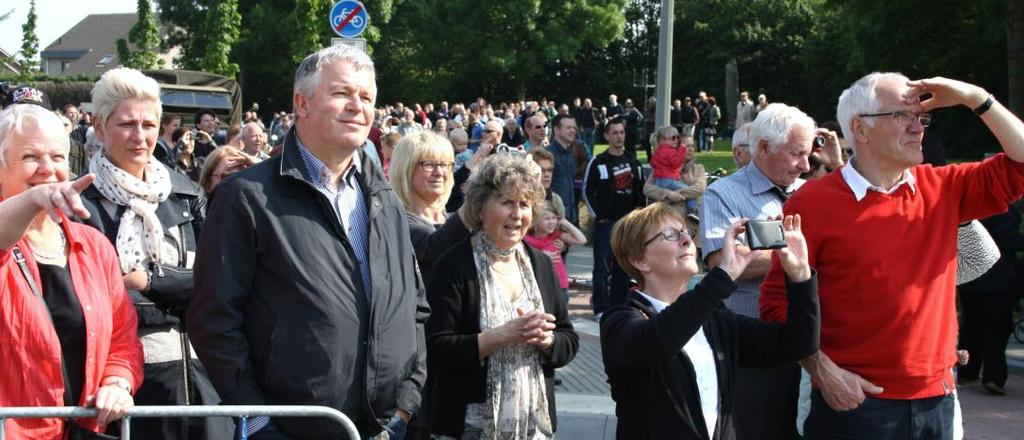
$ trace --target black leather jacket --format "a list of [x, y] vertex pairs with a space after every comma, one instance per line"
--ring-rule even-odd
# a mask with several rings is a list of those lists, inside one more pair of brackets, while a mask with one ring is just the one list
[[[415, 261], [403, 206], [379, 170], [364, 154], [359, 154], [363, 172], [358, 175], [368, 213], [368, 255], [373, 291], [369, 298], [362, 292], [358, 259], [329, 200], [312, 184], [297, 145], [294, 126], [286, 137], [282, 154], [236, 174], [218, 186], [217, 196], [209, 211], [196, 266], [196, 290], [187, 315], [193, 344], [225, 404], [298, 404], [325, 405], [341, 410], [353, 420], [365, 437], [381, 431], [383, 422], [399, 408], [412, 412], [418, 409], [425, 372], [423, 326], [430, 314]], [[321, 419], [279, 418], [274, 422], [294, 438], [339, 438], [344, 435], [337, 424]]]
[[[193, 273], [189, 261], [194, 261], [197, 250], [197, 239], [203, 227], [206, 199], [201, 188], [185, 176], [168, 169], [173, 190], [166, 200], [158, 205], [156, 214], [166, 232], [176, 228], [179, 240], [177, 265], [151, 265], [152, 274], [150, 290], [144, 293], [129, 291], [139, 315], [140, 328], [151, 326], [179, 323], [178, 315], [188, 303], [193, 287]], [[121, 215], [127, 207], [119, 206], [113, 216], [103, 207], [104, 196], [92, 185], [81, 193], [83, 203], [91, 215], [89, 219], [81, 221], [99, 230], [115, 244]]]

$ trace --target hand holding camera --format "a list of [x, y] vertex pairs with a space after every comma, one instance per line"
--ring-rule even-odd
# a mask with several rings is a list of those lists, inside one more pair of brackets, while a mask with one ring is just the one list
[[[723, 246], [720, 267], [728, 273], [733, 280], [738, 279], [750, 262], [757, 258], [766, 250], [773, 250], [779, 257], [781, 265], [790, 279], [798, 282], [808, 280], [811, 275], [806, 242], [800, 228], [801, 222], [799, 215], [787, 216], [781, 220], [775, 219], [749, 221], [745, 219], [741, 219], [732, 224], [726, 232]], [[737, 238], [740, 234], [744, 234], [749, 247], [738, 247]]]
[[811, 271], [808, 258], [808, 254], [806, 242], [801, 230], [801, 219], [799, 214], [789, 216], [785, 216], [782, 222], [782, 228], [784, 232], [784, 239], [787, 246], [774, 250], [778, 256], [782, 267], [791, 281], [800, 282], [805, 281], [811, 277]]
[[820, 152], [820, 157], [827, 168], [834, 169], [844, 164], [841, 147], [837, 133], [828, 129], [820, 128], [817, 129], [813, 147], [813, 151]]
[[737, 237], [741, 234], [747, 231], [748, 219], [740, 219], [733, 223], [726, 231], [721, 252], [722, 257], [718, 267], [727, 272], [732, 280], [738, 280], [740, 276], [751, 262], [759, 257], [764, 252], [761, 250], [751, 250], [745, 247], [738, 247]]

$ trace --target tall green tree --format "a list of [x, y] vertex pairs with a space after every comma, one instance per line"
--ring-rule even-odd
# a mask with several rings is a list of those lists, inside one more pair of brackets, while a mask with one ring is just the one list
[[209, 38], [206, 45], [204, 54], [200, 62], [200, 67], [205, 71], [233, 77], [239, 72], [239, 65], [231, 60], [231, 52], [240, 35], [241, 17], [238, 11], [238, 0], [219, 0], [212, 4], [205, 19], [204, 28]]
[[[337, 36], [329, 25], [329, 13], [335, 1], [328, 0], [239, 0], [239, 10], [243, 16], [241, 37], [232, 54], [240, 66], [239, 78], [247, 102], [258, 102], [265, 111], [288, 110], [292, 105], [292, 89], [295, 70], [301, 60], [309, 54], [330, 44], [331, 38]], [[382, 27], [387, 27], [395, 11], [403, 9], [399, 5], [405, 0], [362, 0], [370, 17], [369, 26], [362, 36], [369, 42], [369, 50], [379, 62], [381, 52], [377, 43], [382, 36]]]
[[[912, 78], [942, 76], [967, 81], [983, 87], [998, 97], [1008, 96], [1007, 2], [1003, 0], [979, 0], [971, 2], [936, 2], [925, 0], [908, 0], [897, 2], [882, 0], [830, 0], [828, 5], [846, 19], [838, 22], [837, 31], [848, 35], [854, 43], [840, 48], [838, 59], [847, 61], [848, 69], [841, 75], [844, 88], [861, 76], [873, 71], [898, 71]], [[981, 158], [984, 152], [997, 151], [999, 147], [988, 129], [965, 108], [937, 111], [929, 131], [939, 135], [949, 156], [967, 159]], [[821, 98], [834, 104], [842, 87]]]
[[[159, 29], [151, 7], [150, 0], [137, 0], [137, 14], [138, 20], [129, 31], [129, 37], [127, 41], [123, 38], [116, 41], [118, 57], [122, 65], [138, 69], [151, 69], [161, 66], [164, 62], [158, 57], [161, 41]], [[128, 46], [129, 41], [138, 49], [134, 51]]]
[[1006, 19], [1007, 51], [1008, 68], [1007, 72], [1008, 84], [1008, 98], [1009, 108], [1018, 115], [1024, 115], [1024, 2], [1017, 0], [1008, 0]]
[[822, 32], [823, 23], [819, 12], [820, 0], [709, 0], [702, 2], [676, 2], [676, 20], [674, 28], [672, 96], [658, 98], [669, 99], [685, 95], [694, 96], [699, 90], [718, 97], [724, 115], [726, 106], [736, 104], [722, 102], [725, 95], [723, 87], [725, 66], [731, 60], [736, 59], [739, 76], [739, 87], [754, 94], [765, 93], [773, 100], [784, 97], [787, 103], [803, 106], [809, 103], [797, 101], [807, 96], [806, 72], [801, 60], [811, 41]]
[[290, 47], [291, 61], [297, 65], [307, 55], [329, 44], [331, 38], [333, 34], [328, 23], [329, 12], [333, 4], [332, 0], [297, 0], [290, 16], [291, 24], [296, 31]]
[[398, 10], [377, 48], [377, 58], [383, 66], [381, 83], [400, 84], [400, 88], [382, 90], [383, 99], [390, 100], [394, 90], [414, 99], [433, 99], [443, 96], [471, 99], [479, 95], [499, 100], [522, 96], [535, 88], [547, 88], [550, 82], [559, 83], [564, 65], [575, 62], [588, 47], [604, 47], [622, 33], [626, 0], [520, 0], [512, 2], [495, 2], [482, 6], [476, 0], [424, 0], [405, 3], [405, 8]]
[[39, 41], [36, 35], [36, 24], [37, 16], [35, 10], [35, 0], [31, 0], [30, 7], [27, 17], [26, 23], [22, 25], [23, 36], [22, 41], [20, 65], [21, 69], [20, 76], [22, 81], [27, 81], [30, 75], [38, 71], [38, 63], [36, 59], [38, 52]]
[[161, 22], [166, 25], [169, 31], [163, 42], [162, 49], [180, 48], [180, 53], [174, 63], [185, 69], [199, 70], [202, 57], [210, 37], [205, 30], [205, 17], [208, 13], [210, 7], [216, 0], [157, 0], [159, 17]]

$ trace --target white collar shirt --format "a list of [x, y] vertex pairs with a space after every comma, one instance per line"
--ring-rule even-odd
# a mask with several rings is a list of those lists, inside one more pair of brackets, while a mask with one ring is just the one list
[[[692, 363], [694, 371], [702, 411], [710, 439], [713, 438], [719, 410], [718, 375], [713, 351], [707, 338], [702, 325], [684, 346], [683, 350]], [[656, 313], [661, 313], [669, 304], [659, 300], [642, 292], [636, 291], [650, 302]]]
[[850, 163], [841, 168], [840, 172], [845, 182], [851, 190], [858, 202], [865, 198], [868, 190], [890, 195], [904, 185], [908, 186], [912, 193], [916, 194], [916, 178], [909, 169], [905, 170], [900, 181], [888, 189], [883, 188], [873, 185], [854, 168], [854, 158], [850, 158]]

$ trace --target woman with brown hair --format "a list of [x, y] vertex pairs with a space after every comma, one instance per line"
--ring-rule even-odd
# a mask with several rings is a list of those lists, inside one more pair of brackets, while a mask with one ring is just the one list
[[427, 295], [432, 312], [427, 325], [429, 403], [433, 432], [443, 439], [492, 439], [496, 438], [549, 439], [555, 432], [554, 370], [569, 363], [578, 351], [578, 337], [573, 330], [551, 261], [546, 255], [521, 243], [533, 219], [534, 206], [543, 200], [544, 190], [540, 182], [540, 169], [530, 158], [497, 153], [483, 163], [467, 181], [465, 207], [469, 226], [478, 232], [446, 251], [435, 265], [446, 270], [436, 270], [428, 283]]
[[721, 304], [736, 288], [735, 281], [761, 251], [737, 253], [735, 238], [745, 230], [746, 220], [736, 221], [726, 233], [721, 264], [710, 271], [691, 291], [687, 288], [699, 268], [692, 233], [679, 212], [660, 202], [626, 215], [613, 227], [611, 243], [615, 257], [624, 270], [638, 282], [638, 290], [631, 293], [625, 304], [608, 309], [600, 322], [603, 359], [618, 417], [617, 439], [698, 438], [720, 440], [736, 438], [733, 408], [736, 370], [738, 366], [770, 366], [798, 360], [817, 352], [819, 323], [816, 276], [810, 267], [799, 216], [786, 217], [781, 224], [787, 246], [774, 251], [786, 273], [789, 302], [788, 320], [785, 324], [764, 322], [730, 312]]

